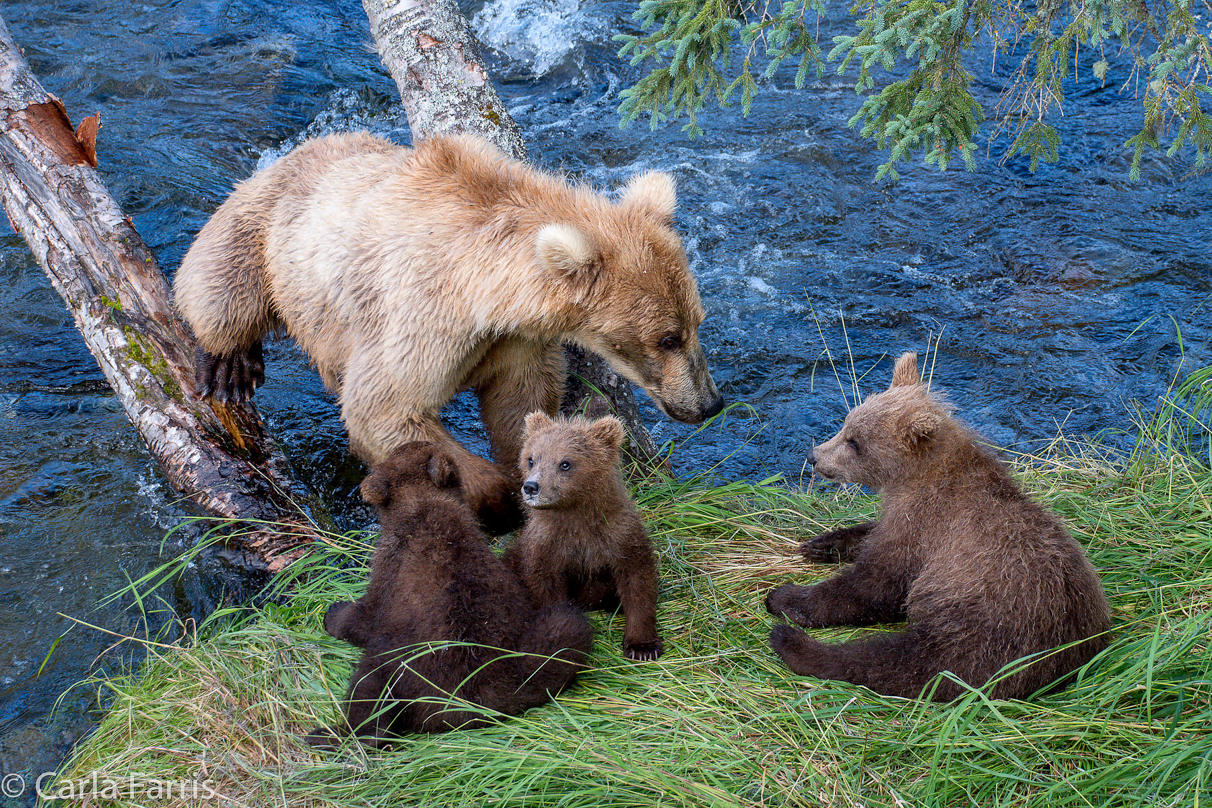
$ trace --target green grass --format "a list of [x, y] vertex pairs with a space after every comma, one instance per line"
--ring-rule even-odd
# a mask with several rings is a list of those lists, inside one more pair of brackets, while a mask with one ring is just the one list
[[[324, 635], [320, 622], [328, 603], [357, 595], [364, 584], [367, 536], [340, 537], [277, 581], [294, 596], [214, 618], [176, 643], [151, 646], [139, 675], [98, 683], [111, 705], [108, 715], [64, 768], [59, 787], [73, 778], [145, 783], [202, 779], [230, 804], [254, 806], [694, 806], [721, 805], [892, 806], [1212, 806], [1212, 478], [1207, 467], [1157, 440], [1122, 464], [1084, 446], [1059, 444], [1045, 457], [1019, 459], [1023, 486], [1063, 516], [1102, 573], [1114, 613], [1114, 641], [1067, 690], [1028, 702], [993, 702], [977, 690], [946, 706], [881, 696], [861, 687], [793, 676], [768, 649], [764, 593], [779, 582], [820, 580], [836, 568], [806, 565], [795, 555], [798, 542], [824, 529], [872, 515], [875, 499], [833, 487], [794, 492], [775, 482], [713, 484], [700, 479], [641, 488], [637, 495], [663, 563], [660, 620], [667, 651], [657, 663], [632, 663], [620, 656], [622, 618], [595, 613], [596, 643], [591, 670], [553, 703], [486, 729], [402, 740], [392, 752], [373, 752], [354, 745], [334, 753], [313, 751], [300, 736], [335, 717], [357, 650]], [[130, 798], [120, 797], [98, 805], [196, 805], [210, 802]], [[836, 641], [867, 630], [818, 631]]]

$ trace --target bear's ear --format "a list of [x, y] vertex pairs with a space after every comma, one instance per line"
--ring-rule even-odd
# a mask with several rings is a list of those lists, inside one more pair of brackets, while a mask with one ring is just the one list
[[379, 507], [386, 506], [391, 496], [391, 485], [390, 476], [380, 467], [365, 478], [360, 488], [362, 498], [368, 504]]
[[632, 177], [623, 189], [622, 204], [640, 211], [646, 215], [653, 217], [664, 226], [672, 226], [676, 208], [676, 184], [674, 178], [665, 172], [650, 171]]
[[912, 352], [905, 352], [896, 360], [890, 388], [894, 387], [918, 384], [921, 380], [917, 365], [917, 354]]
[[931, 439], [944, 418], [943, 414], [932, 409], [915, 409], [900, 418], [900, 425], [904, 442], [911, 451], [920, 449]]
[[461, 484], [457, 466], [453, 459], [444, 453], [438, 452], [431, 456], [427, 465], [427, 473], [431, 481], [439, 488], [457, 488]]
[[594, 421], [590, 426], [588, 432], [592, 439], [610, 448], [612, 452], [618, 453], [621, 449], [625, 433], [621, 423], [615, 416], [607, 416]]
[[528, 438], [540, 430], [549, 426], [555, 422], [545, 411], [537, 410], [526, 415], [524, 421], [524, 438]]
[[579, 298], [591, 289], [601, 270], [601, 263], [596, 246], [588, 235], [576, 227], [564, 224], [549, 224], [540, 229], [536, 237], [536, 253], [542, 265], [552, 271], [571, 287]]

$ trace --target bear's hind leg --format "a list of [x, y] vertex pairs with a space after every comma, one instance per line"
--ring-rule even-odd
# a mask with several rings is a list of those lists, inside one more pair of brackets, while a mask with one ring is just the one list
[[481, 415], [489, 436], [493, 458], [520, 485], [519, 457], [523, 443], [524, 419], [530, 413], [538, 410], [553, 416], [557, 413], [563, 393], [566, 369], [562, 347], [557, 343], [540, 342], [518, 339], [506, 339], [494, 344], [474, 371], [471, 384], [480, 401]]
[[500, 658], [487, 670], [490, 676], [495, 665], [508, 670], [503, 686], [496, 688], [504, 703], [488, 705], [504, 713], [517, 714], [529, 708], [545, 703], [554, 695], [570, 685], [587, 664], [592, 647], [593, 628], [583, 612], [568, 604], [558, 604], [538, 610], [525, 633], [518, 641], [518, 655]]
[[[964, 660], [946, 658], [944, 648], [946, 644], [926, 630], [912, 628], [900, 633], [884, 635], [873, 639], [839, 644], [828, 644], [817, 641], [802, 630], [782, 623], [773, 629], [770, 639], [771, 647], [792, 671], [800, 675], [843, 681], [865, 686], [884, 695], [914, 698], [922, 694], [924, 688], [942, 671], [950, 669], [965, 679]], [[960, 686], [944, 677], [932, 692], [933, 700], [944, 701], [956, 698], [961, 692]]]

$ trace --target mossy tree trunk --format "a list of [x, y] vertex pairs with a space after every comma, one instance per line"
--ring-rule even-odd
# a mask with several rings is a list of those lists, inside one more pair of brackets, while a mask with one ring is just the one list
[[[464, 132], [479, 133], [496, 143], [504, 152], [524, 161], [526, 149], [518, 126], [503, 105], [490, 80], [471, 28], [454, 0], [363, 0], [380, 56], [395, 81], [408, 116], [414, 143], [435, 135]], [[599, 391], [609, 400], [611, 410], [623, 421], [629, 433], [631, 456], [646, 466], [656, 459], [656, 449], [640, 418], [630, 386], [599, 357], [570, 345], [566, 350], [570, 373], [562, 408], [567, 412], [578, 411]]]
[[311, 520], [326, 515], [300, 511], [299, 485], [291, 479], [284, 456], [267, 436], [255, 408], [200, 401], [194, 397], [194, 362], [196, 343], [170, 305], [170, 288], [154, 257], [95, 172], [95, 118], [92, 135], [74, 132], [61, 102], [45, 91], [30, 71], [5, 24], [0, 19], [0, 186], [5, 210], [15, 231], [23, 237], [72, 314], [79, 330], [128, 415], [173, 486], [211, 515], [229, 519], [281, 525], [236, 532], [246, 563], [276, 571], [304, 552], [307, 542], [316, 536]]

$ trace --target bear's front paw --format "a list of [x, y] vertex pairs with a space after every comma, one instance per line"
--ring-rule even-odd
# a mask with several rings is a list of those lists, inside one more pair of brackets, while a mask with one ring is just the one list
[[800, 551], [807, 560], [814, 563], [839, 563], [854, 561], [862, 544], [875, 523], [864, 523], [857, 525], [828, 531], [810, 539], [801, 544]]
[[624, 643], [624, 654], [627, 658], [638, 661], [653, 661], [659, 658], [663, 652], [663, 644], [662, 639], [658, 638], [650, 642], [635, 643], [637, 642]]
[[356, 646], [363, 647], [367, 644], [367, 628], [363, 608], [359, 602], [351, 601], [333, 603], [327, 610], [324, 618], [323, 625], [326, 632], [334, 638], [348, 642]]
[[227, 355], [217, 355], [206, 352], [199, 348], [197, 352], [195, 379], [199, 397], [203, 398], [212, 397], [217, 401], [242, 403], [250, 400], [257, 387], [264, 383], [264, 363], [262, 342], [258, 341], [246, 350]]
[[331, 729], [323, 726], [318, 726], [305, 736], [304, 740], [309, 745], [318, 749], [325, 750], [336, 750], [341, 746], [343, 739]]
[[490, 536], [499, 536], [512, 532], [522, 525], [523, 517], [517, 486], [507, 477], [490, 466], [487, 470], [477, 468], [463, 469], [466, 500], [473, 510], [483, 531]]
[[787, 624], [781, 624], [774, 627], [770, 636], [770, 645], [772, 649], [792, 671], [800, 675], [812, 675], [811, 662], [817, 655], [818, 642], [810, 637], [803, 631]]
[[802, 625], [808, 622], [800, 604], [809, 588], [792, 584], [784, 584], [770, 591], [765, 600], [765, 607], [770, 614], [776, 617], [784, 617]]

